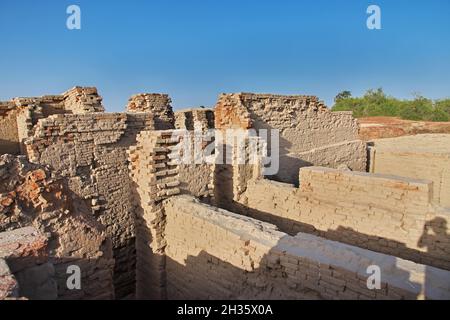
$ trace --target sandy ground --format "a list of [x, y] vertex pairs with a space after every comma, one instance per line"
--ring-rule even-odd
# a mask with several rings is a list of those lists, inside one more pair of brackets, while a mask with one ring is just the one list
[[370, 140], [384, 138], [388, 138], [411, 135], [429, 133], [443, 133], [450, 134], [450, 122], [437, 122], [415, 121], [403, 120], [399, 118], [391, 117], [370, 117], [366, 118], [358, 118], [361, 127], [360, 132], [360, 138], [367, 141]]

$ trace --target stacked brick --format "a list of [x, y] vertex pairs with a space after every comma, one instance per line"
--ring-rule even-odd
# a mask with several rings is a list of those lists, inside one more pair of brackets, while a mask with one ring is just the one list
[[[111, 244], [105, 234], [103, 227], [93, 219], [91, 214], [83, 202], [67, 189], [65, 180], [44, 166], [29, 163], [24, 157], [14, 157], [9, 155], [0, 156], [0, 231], [7, 231], [14, 230], [23, 226], [33, 226], [43, 234], [49, 235], [47, 250], [49, 260], [55, 267], [55, 279], [58, 284], [58, 298], [65, 299], [110, 299], [114, 297], [113, 280], [113, 273], [114, 261], [112, 257]], [[71, 265], [78, 265], [82, 271], [82, 290], [69, 290], [66, 285], [67, 275], [67, 268]], [[31, 292], [35, 286], [29, 285]]]
[[161, 204], [162, 200], [179, 193], [178, 168], [178, 162], [175, 156], [179, 138], [173, 136], [173, 131], [142, 131], [137, 138], [137, 145], [129, 148], [130, 175], [135, 184], [134, 196], [137, 215], [136, 219], [137, 235], [136, 243], [137, 257], [137, 280], [136, 297], [141, 298], [165, 299], [165, 259], [164, 255], [165, 241], [163, 237], [165, 218]]
[[389, 139], [375, 140], [371, 149], [372, 155], [370, 161], [370, 172], [384, 174], [393, 174], [411, 178], [426, 179], [433, 181], [433, 201], [437, 204], [450, 208], [450, 135], [442, 134], [425, 134], [416, 136], [395, 138]]
[[9, 154], [20, 154], [20, 148], [18, 132], [17, 121], [17, 111], [10, 111], [0, 118], [0, 155], [8, 153]]
[[206, 202], [210, 202], [213, 195], [213, 187], [212, 182], [213, 164], [205, 164], [184, 163], [182, 158], [185, 152], [192, 152], [194, 140], [192, 135], [172, 130], [164, 131], [143, 131], [138, 136], [136, 146], [132, 146], [129, 151], [130, 174], [135, 184], [134, 194], [137, 216], [137, 239], [136, 243], [137, 253], [137, 296], [141, 298], [155, 298], [160, 299], [165, 297], [165, 259], [164, 252], [166, 244], [164, 237], [165, 215], [162, 205], [162, 201], [180, 193], [187, 193], [200, 198]]
[[287, 96], [264, 94], [238, 93], [240, 94], [224, 94], [220, 96], [215, 108], [215, 124], [217, 129], [258, 129], [279, 130], [280, 136], [280, 142], [278, 151], [280, 155], [280, 171], [271, 178], [278, 181], [299, 184], [297, 172], [302, 167], [314, 165], [318, 166], [322, 165], [336, 168], [343, 164], [353, 170], [364, 171], [366, 167], [366, 155], [365, 144], [358, 138], [359, 125], [350, 112], [332, 112], [315, 96]]
[[[346, 243], [444, 269], [450, 269], [450, 239], [447, 235], [450, 231], [446, 223], [450, 218], [450, 211], [436, 208], [431, 204], [432, 194], [432, 182], [391, 176], [374, 175], [324, 168], [312, 167], [300, 169], [301, 182], [300, 189], [284, 184], [261, 180], [247, 184], [247, 190], [240, 200], [246, 208], [242, 213], [276, 224], [282, 230], [291, 234], [302, 232], [312, 233], [330, 239]], [[432, 230], [436, 235], [431, 235]], [[272, 196], [260, 196], [268, 194]]]
[[[177, 196], [164, 201], [166, 216], [165, 238], [167, 245], [165, 252], [167, 269], [167, 298], [172, 299], [344, 299], [444, 299], [450, 297], [450, 272], [420, 265], [401, 259], [305, 234], [292, 237], [276, 230], [275, 226], [205, 205], [188, 196]], [[382, 275], [380, 289], [369, 289], [367, 281], [371, 273], [367, 272], [368, 266], [376, 265], [380, 267]]]
[[220, 130], [225, 129], [248, 129], [252, 128], [252, 122], [250, 113], [247, 109], [243, 104], [239, 94], [222, 94], [219, 98], [219, 100], [215, 107], [215, 127]]
[[74, 87], [63, 94], [64, 100], [64, 109], [69, 112], [75, 114], [82, 114], [100, 112], [104, 112], [105, 110], [102, 104], [102, 97], [98, 95], [97, 89], [94, 87]]
[[200, 108], [194, 109], [182, 110], [175, 112], [175, 128], [178, 129], [204, 131], [211, 129], [214, 129], [214, 111], [210, 109], [205, 109]]
[[237, 212], [241, 211], [240, 198], [243, 193], [245, 193], [248, 183], [263, 177], [263, 160], [264, 156], [263, 152], [266, 142], [259, 137], [251, 135], [245, 130], [234, 129], [227, 132], [219, 138], [216, 134], [216, 147], [215, 156], [217, 161], [214, 167], [214, 173], [213, 180], [215, 195], [215, 203], [218, 207]]
[[138, 94], [133, 96], [129, 99], [128, 104], [126, 108], [126, 112], [133, 113], [137, 113], [144, 112], [153, 114], [155, 118], [155, 125], [158, 129], [162, 130], [173, 129], [175, 120], [174, 119], [174, 114], [172, 110], [170, 97], [166, 94]]
[[[23, 150], [33, 162], [50, 165], [52, 169], [68, 179], [69, 189], [90, 208], [94, 217], [106, 227], [106, 234], [112, 240], [115, 262], [114, 285], [117, 297], [121, 298], [135, 294], [135, 238], [133, 206], [129, 192], [132, 182], [128, 173], [128, 158], [126, 152], [136, 141], [136, 135], [142, 130], [160, 129], [173, 126], [173, 117], [168, 97], [152, 112], [147, 111], [138, 113], [105, 114], [99, 97], [95, 88], [84, 88], [76, 87], [59, 96], [49, 96], [20, 100], [22, 111], [16, 119], [19, 126], [19, 140], [25, 143]], [[33, 102], [36, 107], [34, 110], [29, 107]]]
[[114, 285], [116, 292], [116, 297], [120, 298], [135, 294], [135, 247], [134, 212], [130, 191], [132, 183], [128, 173], [128, 160], [127, 151], [130, 146], [135, 144], [137, 133], [145, 129], [154, 129], [153, 115], [149, 113], [136, 114], [128, 113], [92, 113], [94, 114], [60, 115], [54, 115], [41, 120], [35, 128], [35, 135], [27, 141], [27, 153], [32, 162], [50, 165], [52, 169], [68, 179], [68, 183], [70, 190], [86, 203], [91, 209], [93, 215], [106, 229], [106, 234], [112, 241], [115, 263]]
[[5, 141], [5, 145], [0, 146], [0, 154], [7, 153], [14, 154], [25, 153], [24, 140], [30, 137], [34, 134], [34, 127], [39, 120], [54, 114], [64, 114], [68, 113], [77, 114], [82, 114], [105, 111], [101, 103], [102, 99], [98, 94], [96, 88], [82, 87], [76, 87], [60, 95], [48, 95], [40, 97], [20, 98], [15, 98], [8, 102], [0, 102], [0, 133], [0, 139]]
[[4, 259], [0, 258], [0, 300], [19, 298], [19, 289], [18, 284], [16, 279], [12, 273]]
[[13, 101], [0, 101], [0, 119], [6, 116], [15, 106], [12, 102]]

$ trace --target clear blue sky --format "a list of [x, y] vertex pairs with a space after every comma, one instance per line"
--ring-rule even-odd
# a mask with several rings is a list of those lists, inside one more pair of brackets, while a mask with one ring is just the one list
[[[408, 99], [414, 91], [432, 98], [450, 97], [450, 0], [312, 0], [308, 1], [222, 0], [131, 0], [127, 1], [85, 0], [74, 1], [56, 0], [0, 0], [0, 100], [7, 100], [16, 96], [29, 96], [60, 93], [75, 85], [97, 86], [108, 111], [123, 111], [129, 95], [144, 92], [161, 92], [170, 94], [175, 108], [203, 105], [212, 106], [221, 92], [263, 92], [289, 94], [316, 94], [331, 106], [333, 98], [339, 91], [350, 90], [355, 95], [359, 95], [369, 88], [383, 87], [388, 94]], [[382, 31], [371, 31], [366, 28], [366, 10], [369, 4], [378, 4], [382, 11]], [[69, 31], [66, 27], [66, 7], [71, 4], [80, 5], [82, 13], [82, 30]]]

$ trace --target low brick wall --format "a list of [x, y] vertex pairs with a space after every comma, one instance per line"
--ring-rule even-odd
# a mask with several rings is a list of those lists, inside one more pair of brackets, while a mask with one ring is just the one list
[[249, 216], [276, 224], [282, 230], [291, 234], [302, 232], [312, 233], [326, 238], [393, 255], [440, 268], [450, 269], [450, 242], [448, 222], [450, 218], [450, 211], [432, 205], [432, 183], [428, 181], [384, 175], [376, 175], [317, 167], [301, 168], [300, 173], [301, 184], [299, 190], [291, 185], [276, 183], [265, 180], [257, 180], [249, 183], [246, 192], [241, 195], [240, 200], [241, 205], [240, 212]]
[[410, 136], [388, 139], [374, 140], [370, 160], [370, 168], [372, 173], [389, 174], [394, 174], [411, 178], [426, 179], [433, 181], [433, 201], [441, 206], [450, 207], [450, 134], [424, 134], [422, 135]]
[[[190, 196], [177, 196], [164, 201], [166, 221], [165, 225], [167, 294], [168, 299], [380, 299], [450, 299], [450, 272], [418, 264], [405, 260], [306, 234], [299, 234], [293, 237], [279, 231], [273, 225], [202, 204]], [[379, 266], [381, 273], [381, 284], [380, 289], [371, 290], [367, 288], [368, 266]]]

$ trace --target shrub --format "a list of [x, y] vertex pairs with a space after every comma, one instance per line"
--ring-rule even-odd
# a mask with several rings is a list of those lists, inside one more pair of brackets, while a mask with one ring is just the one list
[[402, 100], [386, 95], [381, 88], [374, 90], [368, 90], [363, 97], [352, 97], [350, 91], [344, 91], [338, 94], [335, 99], [335, 104], [332, 109], [334, 111], [353, 111], [354, 117], [362, 117], [383, 116], [398, 117], [409, 120], [442, 121], [450, 121], [450, 99], [446, 99], [434, 101], [418, 95], [412, 100]]

